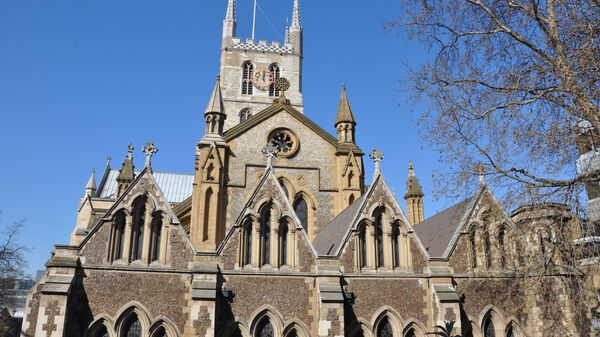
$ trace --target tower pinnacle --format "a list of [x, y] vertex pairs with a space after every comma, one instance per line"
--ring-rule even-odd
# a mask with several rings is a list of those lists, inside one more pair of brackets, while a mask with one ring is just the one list
[[94, 196], [96, 192], [95, 173], [95, 169], [93, 169], [90, 177], [85, 189], [86, 191], [86, 195], [90, 196]]
[[411, 160], [409, 163], [409, 170], [408, 179], [406, 185], [407, 186], [406, 193], [404, 197], [406, 201], [407, 212], [407, 216], [409, 221], [413, 226], [423, 221], [424, 219], [423, 203], [423, 199], [424, 193], [422, 192], [422, 188], [416, 175], [414, 171], [414, 166]]
[[299, 0], [294, 0], [294, 5], [292, 19], [292, 23], [290, 29], [293, 30], [299, 30], [302, 28], [301, 25], [301, 21], [299, 7]]
[[236, 21], [236, 17], [235, 0], [229, 0], [226, 14], [225, 21], [231, 21], [235, 22]]

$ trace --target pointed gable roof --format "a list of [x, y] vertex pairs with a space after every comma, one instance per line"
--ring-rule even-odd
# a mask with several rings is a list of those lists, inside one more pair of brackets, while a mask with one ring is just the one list
[[222, 94], [220, 84], [220, 76], [217, 76], [217, 80], [210, 99], [205, 112], [205, 115], [211, 113], [218, 113], [223, 114], [224, 112], [223, 102], [222, 98]]
[[355, 125], [357, 124], [347, 97], [346, 89], [344, 83], [342, 86], [342, 91], [339, 104], [338, 111], [335, 123], [336, 128], [339, 123], [351, 123]]
[[288, 113], [300, 122], [319, 135], [328, 142], [335, 146], [337, 145], [337, 138], [333, 136], [296, 109], [290, 105], [276, 101], [272, 105], [252, 116], [246, 120], [225, 131], [224, 136], [225, 140], [228, 141], [232, 140], [271, 117], [283, 111]]

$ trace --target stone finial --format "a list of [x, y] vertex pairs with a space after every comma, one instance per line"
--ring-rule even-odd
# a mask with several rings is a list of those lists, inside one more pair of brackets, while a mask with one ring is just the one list
[[294, 0], [294, 4], [293, 11], [291, 28], [292, 30], [297, 29], [301, 29], [301, 22], [299, 6], [299, 0]]
[[479, 177], [479, 184], [484, 184], [486, 183], [485, 178], [485, 174], [487, 173], [487, 169], [483, 163], [482, 162], [478, 162], [475, 166], [475, 173], [477, 173]]
[[408, 166], [409, 172], [409, 177], [414, 177], [416, 176], [414, 170], [414, 166], [412, 161], [409, 161], [409, 168]]
[[373, 160], [375, 164], [375, 169], [374, 176], [375, 176], [380, 173], [380, 162], [382, 161], [384, 157], [384, 153], [379, 150], [381, 149], [377, 148], [376, 148], [369, 155], [372, 160], [373, 158]]
[[142, 148], [142, 152], [144, 152], [146, 156], [146, 160], [145, 165], [146, 167], [150, 167], [151, 165], [151, 159], [152, 155], [156, 153], [158, 150], [158, 148], [154, 146], [155, 145], [151, 142], [149, 142], [144, 146]]
[[260, 151], [267, 157], [267, 166], [268, 168], [272, 167], [272, 159], [279, 151], [279, 147], [273, 144], [270, 143]]
[[131, 142], [128, 146], [128, 153], [126, 159], [132, 159], [132, 155], [134, 148], [133, 144]]
[[87, 184], [85, 188], [86, 192], [86, 195], [91, 196], [93, 196], [94, 195], [96, 190], [95, 175], [95, 168], [94, 168]]

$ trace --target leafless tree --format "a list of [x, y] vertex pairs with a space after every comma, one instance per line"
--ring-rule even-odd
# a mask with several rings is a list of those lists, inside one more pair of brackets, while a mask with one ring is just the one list
[[[580, 266], [581, 257], [594, 255], [566, 244], [579, 236], [577, 222], [588, 217], [584, 189], [598, 186], [600, 165], [577, 172], [576, 165], [580, 151], [597, 150], [600, 140], [600, 0], [399, 0], [402, 14], [396, 20], [386, 24], [386, 28], [402, 37], [419, 41], [428, 49], [431, 59], [418, 67], [409, 66], [406, 77], [400, 81], [401, 90], [411, 92], [410, 99], [418, 113], [418, 127], [424, 140], [439, 153], [445, 167], [435, 177], [437, 196], [458, 197], [470, 194], [475, 186], [473, 176], [485, 173], [486, 180], [509, 210], [522, 205], [556, 202], [575, 214], [567, 227], [561, 220], [552, 228], [559, 228], [555, 240], [541, 234], [537, 228], [513, 228], [526, 238], [527, 244], [538, 246], [538, 258], [531, 258], [517, 270], [524, 277], [536, 276], [531, 288], [539, 287], [544, 276], [561, 274], [568, 285], [565, 295], [576, 291], [583, 297], [573, 300], [577, 304], [588, 295], [578, 281], [590, 268]], [[549, 257], [558, 257], [549, 262]]]
[[16, 282], [23, 274], [23, 270], [26, 266], [26, 262], [23, 254], [29, 249], [24, 245], [18, 242], [18, 237], [20, 230], [23, 226], [23, 220], [10, 225], [5, 225], [0, 235], [0, 309], [13, 307], [14, 303], [14, 297], [11, 292], [15, 289]]

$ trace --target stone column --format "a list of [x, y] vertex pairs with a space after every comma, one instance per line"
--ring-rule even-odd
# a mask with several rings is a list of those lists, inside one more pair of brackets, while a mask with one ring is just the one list
[[391, 218], [386, 210], [382, 215], [382, 226], [383, 234], [382, 232], [383, 250], [384, 257], [383, 261], [386, 268], [393, 269], [393, 260], [392, 237], [392, 233]]
[[133, 220], [133, 216], [129, 214], [126, 215], [125, 233], [123, 248], [122, 260], [127, 263], [131, 262], [131, 240], [132, 234]]
[[267, 249], [270, 249], [270, 259], [269, 264], [274, 267], [279, 267], [279, 239], [278, 235], [279, 229], [279, 222], [272, 207], [270, 217], [270, 247], [267, 247]]
[[366, 267], [375, 268], [376, 264], [376, 255], [375, 232], [372, 224], [369, 224], [366, 229], [365, 237], [366, 243], [366, 247], [367, 251], [366, 254], [367, 260]]
[[403, 268], [410, 269], [411, 264], [410, 251], [410, 239], [407, 233], [405, 232], [403, 233], [402, 233], [398, 239], [400, 241], [399, 244], [401, 250], [402, 250], [400, 254], [401, 262], [401, 267]]
[[151, 226], [152, 220], [152, 213], [151, 208], [152, 204], [148, 197], [146, 204], [145, 209], [144, 225], [144, 233], [142, 251], [142, 261], [145, 263], [149, 263], [150, 251], [150, 247], [152, 232]]

